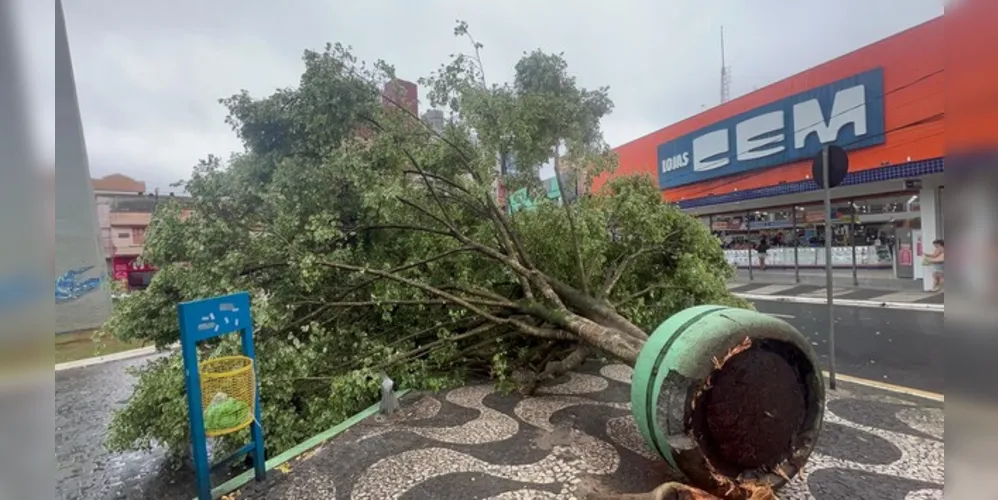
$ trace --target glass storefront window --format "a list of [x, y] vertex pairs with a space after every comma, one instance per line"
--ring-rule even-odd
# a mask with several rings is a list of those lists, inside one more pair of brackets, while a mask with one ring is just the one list
[[861, 200], [856, 201], [858, 214], [880, 214], [891, 213], [918, 212], [920, 208], [917, 193], [905, 194], [882, 198]]

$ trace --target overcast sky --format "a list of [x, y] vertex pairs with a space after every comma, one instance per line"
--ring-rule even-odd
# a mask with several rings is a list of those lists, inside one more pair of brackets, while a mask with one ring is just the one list
[[[211, 153], [223, 156], [242, 147], [223, 120], [225, 112], [216, 100], [247, 88], [254, 96], [265, 96], [276, 88], [295, 85], [302, 71], [301, 54], [305, 48], [321, 48], [326, 41], [350, 44], [361, 59], [393, 62], [400, 77], [412, 80], [428, 75], [453, 52], [466, 50], [466, 43], [452, 36], [455, 19], [466, 20], [484, 48], [487, 76], [494, 81], [511, 77], [513, 66], [522, 53], [536, 48], [565, 54], [570, 70], [585, 87], [609, 86], [617, 109], [602, 122], [609, 143], [617, 146], [719, 103], [720, 29], [724, 25], [733, 98], [942, 14], [942, 0], [845, 0], [823, 1], [775, 0], [426, 0], [412, 1], [352, 0], [63, 0], [92, 175], [120, 172], [159, 187], [186, 177], [197, 160]], [[53, 0], [18, 0], [31, 96], [42, 157], [53, 161]]]

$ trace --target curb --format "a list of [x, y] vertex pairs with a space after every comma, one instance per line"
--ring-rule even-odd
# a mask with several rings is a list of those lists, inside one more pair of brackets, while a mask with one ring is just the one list
[[[886, 391], [919, 397], [941, 403], [945, 402], [945, 396], [941, 394], [883, 382], [837, 373], [836, 377], [838, 381], [845, 382]], [[822, 373], [826, 379], [830, 376], [828, 371], [823, 370]]]
[[[101, 356], [93, 357], [54, 365], [56, 372], [72, 369], [81, 368], [106, 363], [131, 359], [150, 355], [158, 352], [155, 346], [149, 346]], [[162, 352], [172, 351], [177, 348], [177, 345], [172, 345]]]
[[[834, 301], [834, 304], [844, 306], [889, 309], [913, 310], [944, 313], [945, 304], [931, 304], [899, 302], [886, 302], [863, 300], [857, 300], [839, 299]], [[827, 304], [827, 300], [823, 298], [800, 297], [788, 296], [747, 294], [734, 293], [734, 295], [749, 300], [768, 301], [809, 304], [818, 304], [822, 305]]]
[[[288, 462], [351, 428], [365, 419], [377, 413], [379, 409], [379, 404], [375, 403], [361, 412], [289, 449], [265, 462], [265, 469], [269, 472], [276, 467]], [[212, 489], [212, 498], [219, 498], [242, 488], [255, 478], [254, 469], [250, 469]], [[401, 398], [411, 391], [407, 390], [396, 391], [396, 397]]]

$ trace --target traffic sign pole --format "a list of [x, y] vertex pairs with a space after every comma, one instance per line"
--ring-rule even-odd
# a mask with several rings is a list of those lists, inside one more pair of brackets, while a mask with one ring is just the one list
[[834, 311], [832, 249], [832, 233], [831, 188], [829, 170], [830, 166], [829, 149], [826, 145], [822, 150], [822, 184], [824, 188], [825, 236], [825, 256], [827, 311], [828, 315], [829, 353], [830, 362], [829, 371], [829, 386], [834, 391], [836, 387], [835, 348], [835, 330]]

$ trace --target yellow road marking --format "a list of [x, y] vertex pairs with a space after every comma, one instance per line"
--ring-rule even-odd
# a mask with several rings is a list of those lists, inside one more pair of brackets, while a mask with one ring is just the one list
[[[889, 391], [916, 396], [940, 402], [944, 402], [944, 395], [942, 394], [912, 388], [848, 375], [840, 374], [836, 374], [837, 380]], [[825, 377], [829, 376], [828, 371], [822, 371]]]

